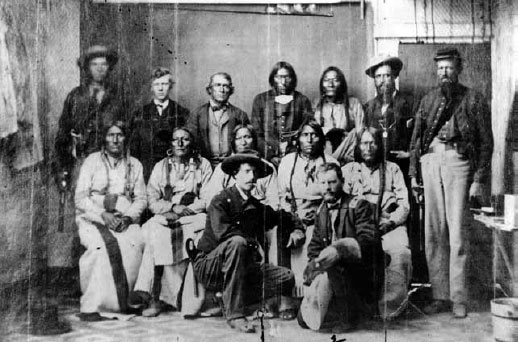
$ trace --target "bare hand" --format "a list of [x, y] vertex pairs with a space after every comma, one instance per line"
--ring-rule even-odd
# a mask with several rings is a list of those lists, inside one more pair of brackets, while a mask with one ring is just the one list
[[397, 159], [406, 159], [410, 157], [410, 156], [409, 152], [405, 151], [391, 151], [391, 154]]
[[478, 182], [473, 182], [470, 187], [469, 192], [469, 198], [476, 197], [480, 198], [482, 194], [481, 189], [482, 191], [481, 184]]
[[119, 224], [121, 219], [114, 214], [109, 212], [105, 211], [101, 214], [101, 216], [106, 226], [111, 230], [115, 230]]
[[186, 208], [182, 211], [181, 216], [188, 216], [195, 215], [196, 213], [195, 211], [188, 207], [184, 207]]
[[179, 215], [173, 212], [168, 212], [161, 215], [164, 216], [168, 222], [172, 222], [176, 221], [179, 217]]
[[421, 194], [422, 188], [417, 182], [416, 178], [412, 177], [411, 180], [411, 188], [413, 196], [417, 199], [419, 198], [417, 197]]
[[118, 225], [114, 230], [117, 232], [123, 232], [131, 225], [132, 221], [131, 217], [125, 216], [119, 220], [119, 224]]
[[315, 259], [316, 264], [316, 268], [325, 270], [331, 267], [339, 260], [339, 256], [338, 251], [335, 247], [331, 246], [328, 246], [320, 252], [319, 256]]
[[63, 172], [59, 172], [56, 177], [56, 183], [59, 191], [61, 192], [65, 192], [69, 189], [70, 179], [69, 175], [67, 171], [61, 171]]
[[299, 229], [295, 229], [290, 235], [286, 248], [297, 248], [301, 246], [304, 242], [305, 240], [305, 236], [304, 232]]
[[174, 204], [172, 208], [172, 212], [173, 212], [178, 215], [181, 215], [183, 212], [187, 207], [187, 206], [179, 204]]
[[387, 233], [391, 231], [395, 228], [395, 225], [394, 221], [388, 221], [383, 223], [381, 223], [379, 228], [382, 235]]

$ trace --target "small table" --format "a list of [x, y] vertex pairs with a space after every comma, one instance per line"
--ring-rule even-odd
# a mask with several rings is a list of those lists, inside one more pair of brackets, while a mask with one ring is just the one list
[[[494, 233], [494, 252], [495, 254], [493, 258], [493, 272], [497, 272], [497, 258], [499, 252], [509, 273], [511, 278], [511, 283], [509, 287], [511, 291], [511, 296], [518, 296], [518, 227], [509, 226], [504, 223], [504, 216], [489, 216], [482, 214], [478, 215], [474, 215], [474, 219], [487, 227], [492, 229]], [[510, 251], [505, 246], [504, 241], [508, 241], [512, 238], [512, 247]], [[495, 273], [495, 279], [497, 273]]]

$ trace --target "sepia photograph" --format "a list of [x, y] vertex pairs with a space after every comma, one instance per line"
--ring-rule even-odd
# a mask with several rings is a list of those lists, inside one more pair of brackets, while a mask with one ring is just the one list
[[0, 341], [25, 342], [75, 341], [129, 342], [189, 341], [325, 342], [518, 342], [518, 133], [514, 133], [518, 102], [518, 2], [509, 0], [1, 0], [0, 9]]

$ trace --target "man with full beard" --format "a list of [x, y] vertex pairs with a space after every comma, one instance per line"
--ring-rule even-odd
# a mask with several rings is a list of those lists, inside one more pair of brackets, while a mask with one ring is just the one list
[[490, 170], [493, 141], [491, 126], [491, 114], [485, 98], [482, 94], [459, 83], [458, 78], [462, 70], [462, 59], [458, 51], [452, 47], [438, 50], [435, 59], [439, 84], [422, 99], [416, 115], [416, 121], [411, 143], [410, 170], [412, 188], [417, 189], [418, 161], [421, 165], [420, 169], [424, 187], [425, 207], [425, 250], [432, 290], [433, 300], [425, 309], [427, 314], [449, 311], [453, 302], [453, 315], [457, 318], [464, 318], [467, 314], [466, 302], [467, 295], [465, 269], [466, 265], [466, 240], [471, 221], [468, 200], [473, 197], [479, 197], [481, 192], [481, 184], [488, 176]]
[[324, 163], [318, 167], [317, 177], [323, 200], [315, 219], [315, 226], [309, 246], [307, 255], [310, 261], [304, 271], [304, 284], [309, 286], [305, 291], [298, 317], [298, 322], [302, 327], [317, 330], [331, 327], [332, 332], [342, 333], [355, 327], [359, 320], [371, 318], [375, 314], [378, 297], [383, 279], [383, 263], [380, 233], [375, 226], [372, 207], [366, 200], [347, 194], [343, 191], [344, 178], [339, 166], [334, 163]]
[[396, 88], [395, 83], [403, 66], [402, 62], [398, 57], [394, 57], [387, 55], [379, 55], [372, 58], [368, 67], [365, 72], [370, 77], [374, 79], [377, 95], [365, 104], [365, 114], [367, 123], [366, 127], [373, 127], [379, 129], [387, 128], [388, 132], [387, 140], [386, 158], [395, 163], [401, 168], [407, 182], [408, 180], [409, 155], [408, 150], [410, 143], [413, 113], [412, 106], [413, 102], [411, 96], [405, 96]]

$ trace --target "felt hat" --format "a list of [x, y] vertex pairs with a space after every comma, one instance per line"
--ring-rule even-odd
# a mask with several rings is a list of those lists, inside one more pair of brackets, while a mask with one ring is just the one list
[[93, 45], [87, 49], [83, 55], [79, 58], [78, 62], [79, 68], [83, 68], [87, 67], [89, 62], [94, 58], [101, 57], [105, 57], [111, 69], [118, 61], [118, 56], [117, 52], [102, 45]]
[[442, 48], [437, 51], [433, 61], [437, 61], [445, 59], [453, 59], [462, 60], [461, 56], [459, 52], [456, 48]]
[[267, 176], [273, 173], [273, 167], [267, 162], [260, 157], [258, 152], [254, 150], [248, 150], [241, 153], [237, 153], [232, 155], [228, 157], [222, 162], [221, 167], [223, 171], [227, 174], [231, 175], [239, 168], [242, 163], [247, 163], [256, 167], [256, 174], [257, 178], [262, 178]]
[[315, 277], [310, 286], [304, 289], [304, 297], [302, 301], [300, 309], [302, 318], [308, 327], [313, 330], [319, 330], [324, 322], [324, 319], [327, 313], [333, 294], [327, 272], [324, 272]]
[[379, 66], [385, 65], [389, 65], [394, 73], [398, 75], [401, 70], [403, 66], [403, 62], [398, 57], [394, 57], [387, 54], [384, 54], [372, 57], [369, 62], [369, 67], [364, 71], [369, 77], [374, 78], [374, 74], [376, 70]]

